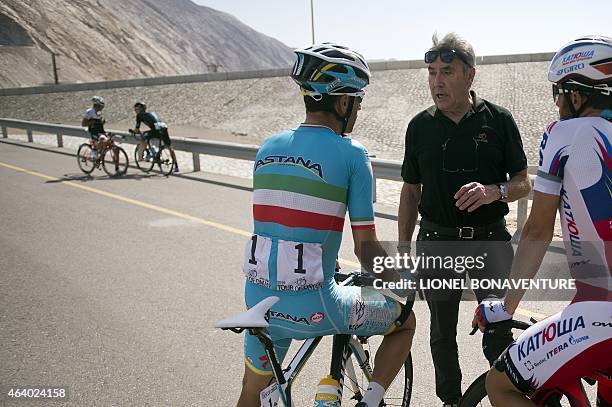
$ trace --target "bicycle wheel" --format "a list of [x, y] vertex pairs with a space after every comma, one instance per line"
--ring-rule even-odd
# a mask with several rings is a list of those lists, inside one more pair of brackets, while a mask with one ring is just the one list
[[84, 143], [79, 146], [77, 153], [77, 159], [78, 165], [82, 172], [86, 174], [91, 174], [96, 167], [96, 160], [93, 155], [94, 151], [91, 145], [87, 143]]
[[124, 175], [127, 171], [128, 163], [128, 158], [127, 154], [123, 148], [117, 146], [113, 146], [106, 150], [103, 157], [103, 168], [106, 173], [111, 177]]
[[459, 404], [461, 407], [492, 406], [487, 396], [485, 384], [487, 372], [482, 374], [475, 380], [472, 383], [468, 388], [463, 395], [460, 403]]
[[171, 152], [167, 146], [161, 146], [158, 155], [158, 164], [160, 172], [165, 175], [169, 175], [173, 172], [175, 163], [174, 162]]
[[[383, 406], [400, 406], [405, 407], [409, 406], [412, 392], [413, 378], [413, 367], [411, 354], [409, 354], [398, 374], [387, 390], [384, 398], [380, 405]], [[369, 367], [360, 368], [359, 363], [353, 353], [347, 363], [352, 363], [356, 373], [357, 385], [362, 395], [364, 394], [367, 389], [369, 381], [366, 371]], [[364, 345], [368, 359], [370, 368], [374, 368], [375, 353], [378, 348], [381, 339], [372, 337], [368, 341], [368, 345]], [[343, 401], [342, 405], [351, 405], [355, 404], [351, 380], [348, 376], [345, 375], [343, 386]], [[370, 342], [375, 339], [378, 341], [375, 344]]]
[[147, 151], [147, 146], [142, 146], [141, 144], [137, 144], [134, 152], [134, 156], [137, 167], [141, 170], [145, 172], [151, 171], [154, 165], [154, 160]]

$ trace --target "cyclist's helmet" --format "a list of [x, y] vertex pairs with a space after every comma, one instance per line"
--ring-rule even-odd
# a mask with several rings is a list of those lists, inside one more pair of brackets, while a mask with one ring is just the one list
[[304, 95], [310, 96], [317, 100], [321, 99], [323, 94], [336, 95], [363, 96], [365, 87], [370, 83], [370, 71], [367, 63], [362, 55], [344, 46], [331, 43], [322, 43], [305, 48], [295, 50], [296, 60], [292, 70], [291, 77], [301, 88]]
[[141, 101], [137, 101], [136, 103], [135, 101], [134, 107], [143, 107], [141, 108], [146, 109], [146, 107], [147, 107], [145, 102]]
[[548, 73], [548, 80], [560, 87], [564, 92], [575, 90], [590, 93], [600, 93], [606, 95], [612, 94], [612, 38], [604, 36], [590, 35], [575, 40], [567, 44], [555, 55], [550, 63]]
[[98, 96], [93, 96], [91, 100], [94, 105], [104, 106], [105, 104], [104, 100], [102, 97]]

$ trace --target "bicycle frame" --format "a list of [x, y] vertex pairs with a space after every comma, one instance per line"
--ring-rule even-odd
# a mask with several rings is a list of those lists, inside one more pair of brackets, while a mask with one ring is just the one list
[[[323, 337], [316, 337], [307, 339], [293, 357], [287, 368], [283, 370], [275, 355], [272, 342], [268, 334], [263, 329], [250, 329], [249, 332], [254, 335], [262, 342], [271, 365], [275, 381], [266, 390], [276, 384], [279, 397], [286, 407], [293, 407], [291, 396], [291, 386], [316, 349]], [[339, 383], [340, 398], [341, 400], [344, 376], [347, 375], [354, 393], [357, 400], [361, 400], [361, 392], [359, 388], [356, 373], [352, 363], [346, 363], [353, 353], [358, 363], [368, 380], [371, 380], [373, 370], [369, 362], [362, 344], [367, 342], [367, 338], [359, 338], [354, 335], [338, 334], [333, 336], [333, 347], [330, 373]], [[353, 275], [339, 284], [343, 285], [350, 285], [353, 281]]]
[[113, 138], [117, 136], [109, 131], [103, 135], [107, 137], [106, 143], [105, 141], [103, 149], [98, 148], [100, 141], [99, 140], [94, 142], [91, 138], [89, 142], [91, 147], [96, 150], [98, 155], [95, 162], [97, 168], [102, 162], [103, 157], [107, 150], [112, 150], [112, 148], [121, 143], [117, 140]]

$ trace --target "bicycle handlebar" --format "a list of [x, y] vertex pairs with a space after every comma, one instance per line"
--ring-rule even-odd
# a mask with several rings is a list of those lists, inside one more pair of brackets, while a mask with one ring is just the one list
[[349, 285], [361, 287], [368, 286], [372, 286], [376, 277], [368, 273], [364, 273], [360, 270], [356, 270], [346, 274], [338, 272], [334, 273], [334, 278], [337, 283], [344, 283], [340, 285]]
[[[533, 325], [522, 321], [510, 319], [511, 320], [502, 321], [494, 323], [487, 324], [485, 328], [491, 329], [493, 332], [498, 329], [518, 329], [525, 330]], [[470, 333], [470, 335], [474, 335], [479, 328], [475, 326]]]

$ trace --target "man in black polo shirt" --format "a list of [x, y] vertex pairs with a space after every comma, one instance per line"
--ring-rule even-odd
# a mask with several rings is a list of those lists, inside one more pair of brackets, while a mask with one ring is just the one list
[[[402, 173], [405, 182], [401, 194], [399, 212], [399, 252], [410, 252], [410, 244], [419, 212], [422, 216], [417, 242], [417, 256], [476, 256], [487, 252], [484, 270], [479, 276], [507, 277], [512, 263], [513, 251], [503, 217], [509, 212], [507, 203], [527, 195], [530, 189], [526, 159], [518, 129], [509, 111], [480, 98], [470, 89], [475, 75], [475, 56], [472, 46], [454, 33], [449, 33], [440, 42], [434, 34], [433, 47], [424, 55], [428, 67], [429, 86], [434, 105], [414, 117], [408, 125]], [[461, 396], [461, 371], [459, 366], [456, 337], [459, 305], [462, 289], [426, 290], [425, 294], [431, 314], [430, 343], [436, 374], [436, 394], [447, 405], [457, 404]], [[483, 336], [483, 350], [491, 363], [511, 341], [511, 332], [501, 337]], [[447, 278], [457, 275], [456, 270], [442, 269], [427, 270], [428, 276]], [[480, 301], [490, 294], [503, 296], [503, 292], [476, 290], [476, 298]]]

